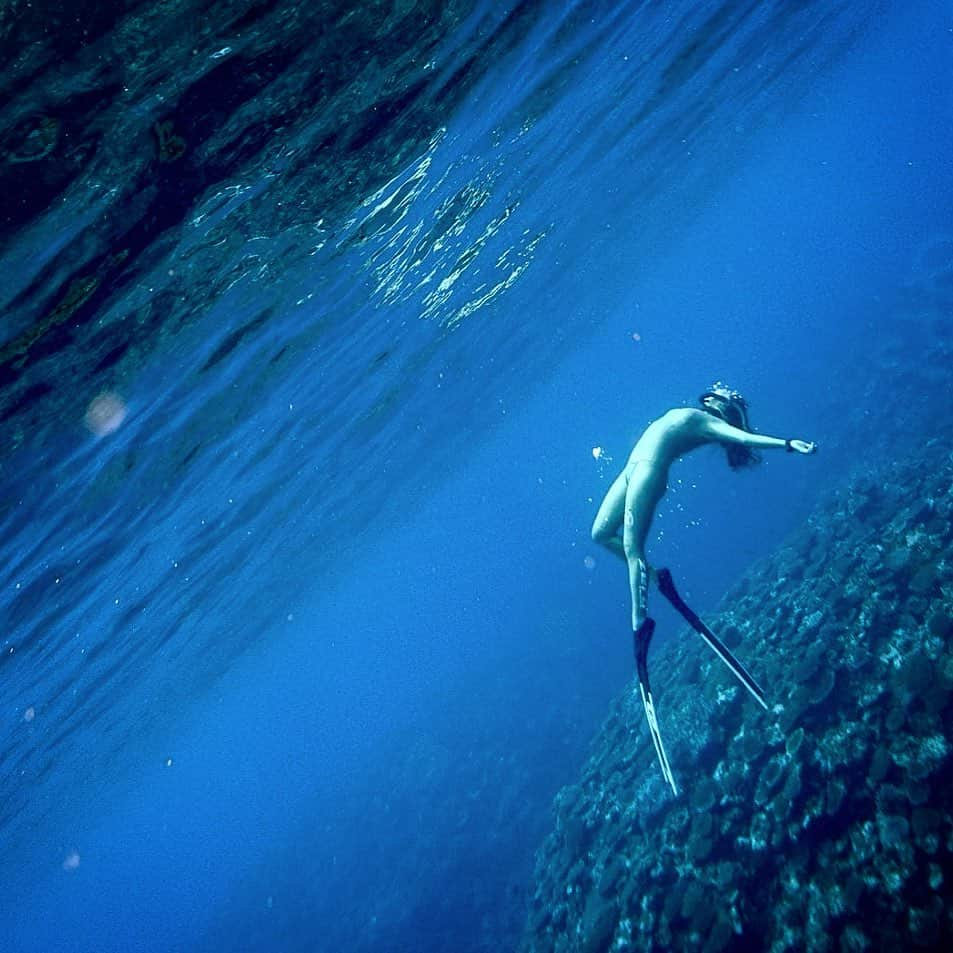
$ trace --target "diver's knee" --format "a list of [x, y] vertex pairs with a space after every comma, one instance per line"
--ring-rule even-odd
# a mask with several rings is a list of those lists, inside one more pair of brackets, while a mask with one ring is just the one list
[[626, 533], [623, 537], [623, 548], [626, 559], [630, 562], [637, 560], [644, 563], [644, 557], [641, 546], [639, 546], [637, 541], [632, 533]]
[[612, 538], [614, 534], [604, 520], [598, 519], [592, 524], [591, 531], [591, 538], [593, 542], [604, 545]]

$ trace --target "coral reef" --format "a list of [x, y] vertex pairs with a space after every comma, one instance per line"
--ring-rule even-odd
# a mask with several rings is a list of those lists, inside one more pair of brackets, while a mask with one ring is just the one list
[[682, 795], [671, 798], [658, 770], [637, 696], [629, 691], [615, 702], [578, 783], [555, 798], [555, 828], [538, 852], [535, 888], [522, 945], [524, 953], [625, 950], [844, 950], [953, 948], [953, 914], [945, 902], [953, 856], [953, 747], [949, 731], [953, 705], [953, 561], [950, 557], [953, 455], [936, 440], [913, 459], [856, 477], [821, 506], [800, 532], [730, 591], [711, 625], [740, 643], [739, 655], [767, 688], [773, 708], [759, 712], [704, 645], [688, 631], [658, 648], [653, 663], [662, 726]]

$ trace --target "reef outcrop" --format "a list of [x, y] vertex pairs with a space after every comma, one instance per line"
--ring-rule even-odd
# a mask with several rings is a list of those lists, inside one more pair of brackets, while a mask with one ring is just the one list
[[662, 728], [681, 794], [673, 799], [660, 775], [637, 695], [628, 690], [615, 702], [577, 784], [564, 788], [555, 800], [555, 827], [538, 852], [535, 886], [522, 945], [523, 953], [625, 950], [771, 950], [953, 949], [953, 913], [947, 902], [953, 868], [953, 656], [949, 647], [953, 629], [953, 455], [939, 439], [914, 458], [856, 477], [822, 504], [795, 537], [741, 580], [708, 621], [767, 688], [771, 710], [763, 713], [690, 629], [653, 649], [652, 670]]

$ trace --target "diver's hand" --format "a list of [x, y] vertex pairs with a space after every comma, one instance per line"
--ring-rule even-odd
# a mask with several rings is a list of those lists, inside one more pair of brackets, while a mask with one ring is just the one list
[[795, 439], [790, 439], [786, 441], [786, 448], [790, 451], [796, 452], [807, 455], [816, 453], [818, 448], [816, 443]]

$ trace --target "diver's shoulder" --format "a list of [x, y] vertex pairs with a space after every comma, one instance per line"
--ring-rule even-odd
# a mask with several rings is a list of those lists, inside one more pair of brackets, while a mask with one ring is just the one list
[[683, 425], [696, 422], [706, 417], [705, 412], [695, 408], [685, 407], [677, 407], [669, 410], [660, 418], [672, 425]]

